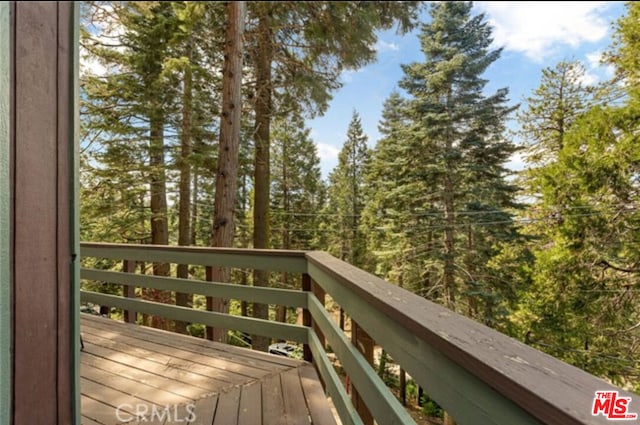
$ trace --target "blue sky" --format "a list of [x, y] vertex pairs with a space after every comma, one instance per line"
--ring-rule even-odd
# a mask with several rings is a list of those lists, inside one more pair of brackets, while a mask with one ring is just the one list
[[[612, 69], [599, 65], [600, 54], [611, 44], [612, 25], [625, 11], [624, 2], [475, 2], [474, 13], [485, 13], [487, 19], [494, 29], [494, 46], [504, 48], [501, 58], [492, 65], [485, 76], [489, 81], [487, 88], [488, 92], [494, 92], [497, 88], [509, 87], [511, 104], [521, 103], [540, 83], [541, 69], [553, 66], [563, 59], [582, 61], [586, 68], [585, 83], [592, 83], [606, 79], [611, 75]], [[384, 101], [397, 85], [403, 75], [400, 65], [424, 60], [418, 40], [419, 28], [409, 34], [398, 36], [393, 30], [380, 33], [376, 47], [378, 54], [377, 62], [360, 69], [343, 73], [342, 78], [344, 86], [334, 93], [333, 100], [324, 116], [308, 121], [312, 137], [318, 146], [323, 175], [325, 178], [337, 163], [337, 155], [345, 140], [348, 125], [354, 109], [360, 114], [364, 131], [369, 136], [369, 144], [372, 148], [380, 136], [377, 127]], [[522, 168], [520, 157], [514, 157], [509, 165], [514, 169]], [[429, 16], [426, 10], [421, 17], [421, 22], [428, 22]], [[515, 129], [517, 125], [513, 121], [509, 126]]]

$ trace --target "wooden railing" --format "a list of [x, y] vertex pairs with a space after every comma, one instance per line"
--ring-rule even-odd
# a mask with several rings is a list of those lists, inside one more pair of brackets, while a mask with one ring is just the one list
[[[639, 400], [629, 405], [631, 411], [640, 412], [640, 398], [611, 385], [604, 381], [471, 320], [393, 285], [322, 252], [231, 249], [85, 243], [81, 247], [81, 256], [126, 261], [155, 262], [277, 271], [300, 275], [302, 291], [286, 289], [264, 288], [82, 268], [81, 275], [83, 279], [141, 287], [304, 308], [303, 326], [224, 314], [81, 290], [81, 301], [184, 321], [298, 342], [305, 345], [305, 359], [313, 361], [344, 424], [366, 424], [375, 421], [382, 425], [415, 423], [370, 365], [373, 343], [381, 347], [460, 424], [603, 424], [609, 421], [602, 415], [592, 416], [595, 391], [617, 391], [623, 396]], [[357, 329], [350, 340], [331, 318], [323, 303], [326, 292], [352, 320], [352, 330]], [[356, 391], [349, 395], [327, 355], [326, 345], [335, 353]]]

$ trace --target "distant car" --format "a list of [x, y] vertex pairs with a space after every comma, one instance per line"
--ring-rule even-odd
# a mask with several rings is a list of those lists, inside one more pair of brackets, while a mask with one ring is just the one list
[[287, 357], [291, 357], [296, 347], [290, 344], [286, 343], [276, 343], [270, 345], [268, 352], [271, 354], [283, 356]]

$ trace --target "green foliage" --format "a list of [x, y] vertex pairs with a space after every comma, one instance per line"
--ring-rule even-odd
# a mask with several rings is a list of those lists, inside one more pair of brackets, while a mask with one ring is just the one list
[[[508, 182], [504, 164], [517, 149], [504, 135], [504, 123], [513, 108], [506, 107], [507, 89], [501, 89], [491, 95], [483, 94], [487, 82], [481, 75], [500, 55], [500, 50], [491, 50], [491, 31], [483, 15], [471, 17], [471, 2], [444, 2], [431, 5], [432, 22], [423, 25], [420, 40], [426, 61], [402, 66], [405, 74], [399, 85], [409, 94], [408, 100], [395, 93], [386, 102], [380, 129], [383, 136], [374, 150], [367, 177], [369, 198], [364, 213], [364, 225], [369, 236], [369, 250], [376, 255], [378, 273], [424, 296], [441, 301], [450, 307], [493, 324], [496, 300], [503, 295], [499, 291], [502, 287], [488, 266], [502, 242], [513, 240], [518, 236], [512, 221], [516, 187]], [[502, 223], [499, 227], [484, 224]]]
[[[520, 117], [536, 156], [525, 174], [528, 180], [527, 195], [534, 201], [528, 211], [530, 242], [522, 249], [531, 253], [533, 260], [521, 275], [529, 274], [528, 285], [519, 291], [519, 302], [512, 318], [512, 331], [534, 346], [583, 369], [622, 385], [629, 385], [637, 380], [640, 355], [638, 347], [640, 314], [637, 286], [640, 260], [636, 234], [640, 219], [638, 191], [640, 180], [640, 158], [638, 132], [640, 117], [633, 84], [624, 85], [624, 101], [611, 102], [606, 90], [599, 90], [592, 99], [589, 90], [581, 87], [577, 65], [563, 62], [553, 69], [546, 70], [527, 111]], [[638, 62], [628, 56], [640, 30], [637, 19], [638, 5], [629, 4], [629, 16], [620, 19], [613, 51], [608, 56], [618, 69], [618, 77], [632, 81]]]
[[299, 114], [293, 114], [288, 117], [278, 119], [274, 122], [271, 151], [271, 220], [272, 236], [271, 247], [282, 249], [317, 249], [319, 218], [317, 214], [324, 203], [324, 184], [321, 179], [320, 162], [316, 145], [310, 137], [310, 130], [305, 127], [304, 121]]
[[357, 266], [363, 266], [365, 255], [365, 238], [359, 227], [365, 200], [364, 195], [364, 171], [367, 165], [369, 157], [368, 139], [363, 131], [359, 115], [354, 110], [347, 132], [347, 138], [338, 156], [338, 164], [329, 176], [328, 202], [323, 212], [325, 219], [324, 227], [327, 231], [327, 243], [328, 251], [339, 258]]
[[431, 399], [426, 395], [422, 398], [422, 413], [429, 417], [442, 418], [444, 417], [444, 411], [435, 401]]

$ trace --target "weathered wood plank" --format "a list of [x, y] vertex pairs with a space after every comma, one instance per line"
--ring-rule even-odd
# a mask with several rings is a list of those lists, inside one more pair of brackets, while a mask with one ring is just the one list
[[176, 342], [170, 337], [164, 340], [160, 337], [154, 340], [149, 337], [143, 339], [135, 335], [130, 336], [109, 332], [99, 328], [92, 328], [88, 326], [85, 329], [97, 336], [108, 338], [111, 342], [117, 342], [134, 348], [138, 351], [142, 350], [158, 354], [164, 354], [170, 358], [184, 360], [191, 364], [197, 364], [209, 366], [230, 373], [250, 378], [259, 378], [274, 371], [283, 370], [286, 366], [275, 363], [261, 362], [245, 356], [241, 353], [232, 354], [219, 351], [213, 347], [205, 348], [181, 343], [180, 339]]
[[218, 395], [218, 402], [213, 423], [212, 425], [237, 425], [238, 421], [238, 411], [240, 403], [240, 386], [235, 386]]
[[260, 382], [255, 382], [242, 386], [241, 393], [240, 403], [238, 411], [238, 425], [262, 425], [262, 408], [258, 407], [262, 405], [261, 383]]
[[216, 411], [218, 399], [218, 394], [209, 397], [203, 398], [196, 401], [195, 406], [195, 419], [188, 424], [192, 425], [210, 425], [213, 423], [214, 417]]
[[[15, 425], [47, 423], [58, 416], [58, 373], [57, 355], [59, 347], [57, 334], [58, 308], [58, 217], [56, 212], [59, 205], [58, 190], [58, 168], [57, 111], [58, 7], [56, 3], [32, 2], [16, 2], [15, 6], [15, 74], [15, 97], [14, 158], [13, 229], [14, 239], [13, 252], [14, 272], [13, 276], [14, 328], [14, 354], [13, 397]], [[38, 309], [33, 308], [34, 293], [39, 297]], [[33, 408], [32, 400], [38, 400], [38, 408]]]
[[284, 416], [284, 403], [282, 395], [282, 388], [279, 374], [266, 377], [262, 381], [262, 415], [264, 424], [277, 425], [286, 425], [286, 420]]
[[[167, 331], [140, 326], [137, 326], [125, 332], [133, 332], [142, 339], [155, 342], [160, 341], [170, 342], [172, 344], [175, 342], [183, 346], [190, 346], [198, 349], [209, 350], [214, 350], [219, 353], [221, 358], [232, 358], [241, 357], [247, 359], [247, 364], [249, 364], [271, 370], [281, 369], [286, 366], [295, 367], [299, 366], [304, 363], [302, 361], [280, 356], [275, 356], [262, 352], [250, 350], [240, 347], [210, 341], [200, 338], [186, 336]], [[89, 315], [82, 315], [83, 322], [91, 326], [104, 326], [113, 327], [120, 329], [126, 325], [120, 322]]]
[[311, 365], [305, 365], [297, 369], [298, 371], [304, 396], [311, 418], [312, 425], [335, 425], [336, 421], [328, 405], [326, 396], [319, 381], [316, 371]]
[[281, 380], [283, 396], [283, 401], [286, 421], [288, 425], [302, 425], [310, 423], [310, 417], [302, 389], [300, 378], [297, 369], [291, 369], [281, 373]]
[[157, 374], [162, 374], [182, 385], [195, 387], [200, 389], [207, 393], [218, 391], [228, 385], [229, 382], [210, 377], [180, 368], [178, 365], [172, 364], [168, 368], [166, 363], [157, 362], [125, 353], [101, 347], [92, 343], [87, 342], [83, 353], [93, 356], [106, 359], [119, 365], [116, 367], [137, 368], [150, 371]]
[[168, 377], [163, 373], [167, 369], [158, 366], [155, 373], [147, 369], [139, 369], [134, 365], [126, 365], [101, 357], [95, 356], [88, 352], [83, 352], [81, 359], [81, 367], [90, 366], [106, 373], [111, 373], [121, 377], [135, 380], [137, 382], [145, 384], [157, 389], [159, 389], [190, 399], [196, 399], [210, 392], [213, 388], [206, 390], [190, 385], [185, 385], [190, 383], [177, 381]]
[[99, 383], [103, 386], [112, 388], [124, 393], [147, 401], [156, 405], [169, 405], [180, 404], [192, 401], [192, 399], [173, 393], [167, 391], [132, 379], [120, 376], [109, 371], [99, 369], [87, 364], [82, 364], [81, 369], [81, 373], [82, 377]]
[[192, 362], [188, 359], [175, 357], [154, 351], [151, 347], [143, 348], [139, 346], [133, 347], [123, 343], [88, 332], [84, 330], [83, 334], [86, 341], [90, 343], [128, 354], [130, 353], [157, 363], [169, 368], [176, 368], [191, 372], [213, 379], [230, 383], [244, 383], [248, 376], [226, 371], [221, 368], [199, 363]]
[[[171, 414], [186, 421], [191, 404], [195, 407], [195, 418], [189, 423], [210, 425], [214, 423], [248, 425], [309, 424], [312, 418], [330, 414], [330, 408], [311, 365], [300, 361], [225, 345], [149, 328], [142, 327], [93, 316], [82, 315], [83, 323], [82, 329], [86, 344], [82, 356], [82, 403], [84, 416], [98, 423], [111, 420], [115, 414], [117, 403], [129, 402], [133, 410], [138, 402], [149, 408], [154, 405], [161, 409], [168, 405], [172, 407]], [[223, 367], [225, 360], [217, 358], [219, 347], [232, 349], [225, 355], [234, 360], [228, 363], [241, 368], [245, 353], [249, 362], [266, 366], [265, 370], [259, 369], [260, 377], [243, 376], [236, 383], [217, 381], [215, 385], [203, 385], [214, 379], [191, 371], [195, 369], [201, 373], [211, 361], [221, 367], [208, 369], [231, 373]], [[148, 420], [160, 421], [161, 417], [147, 417], [137, 423], [155, 423]], [[189, 347], [181, 346], [181, 340], [199, 342]], [[298, 371], [303, 367], [311, 369], [304, 379]], [[322, 425], [331, 425], [330, 420], [315, 421]], [[321, 391], [314, 398], [314, 389]], [[164, 353], [153, 351], [159, 347]], [[219, 378], [219, 374], [207, 374]], [[180, 411], [174, 412], [173, 405]], [[278, 362], [284, 363], [276, 368]]]
[[83, 425], [103, 425], [102, 423], [95, 421], [85, 416], [82, 416], [80, 420], [80, 424]]
[[84, 403], [89, 403], [91, 399], [99, 402], [107, 407], [100, 406], [99, 410], [101, 417], [95, 415], [91, 408], [83, 409], [84, 415], [101, 422], [108, 424], [120, 422], [117, 413], [120, 412], [135, 416], [137, 406], [146, 406], [147, 411], [151, 411], [152, 407], [152, 403], [134, 396], [100, 384], [91, 380], [81, 377], [81, 391]]
[[[115, 407], [87, 396], [81, 396], [82, 425], [97, 423], [103, 425], [110, 425], [114, 424], [119, 420], [116, 416]], [[121, 411], [128, 416], [135, 415], [134, 410], [128, 411], [126, 407]]]
[[84, 326], [98, 330], [113, 331], [117, 330], [138, 339], [177, 348], [203, 353], [215, 352], [217, 358], [232, 362], [250, 366], [267, 371], [283, 370], [289, 367], [296, 367], [304, 363], [302, 361], [281, 356], [276, 356], [265, 353], [206, 340], [202, 338], [180, 335], [173, 332], [161, 330], [143, 326], [121, 327], [125, 325], [121, 322], [89, 316], [89, 319], [84, 322]]

